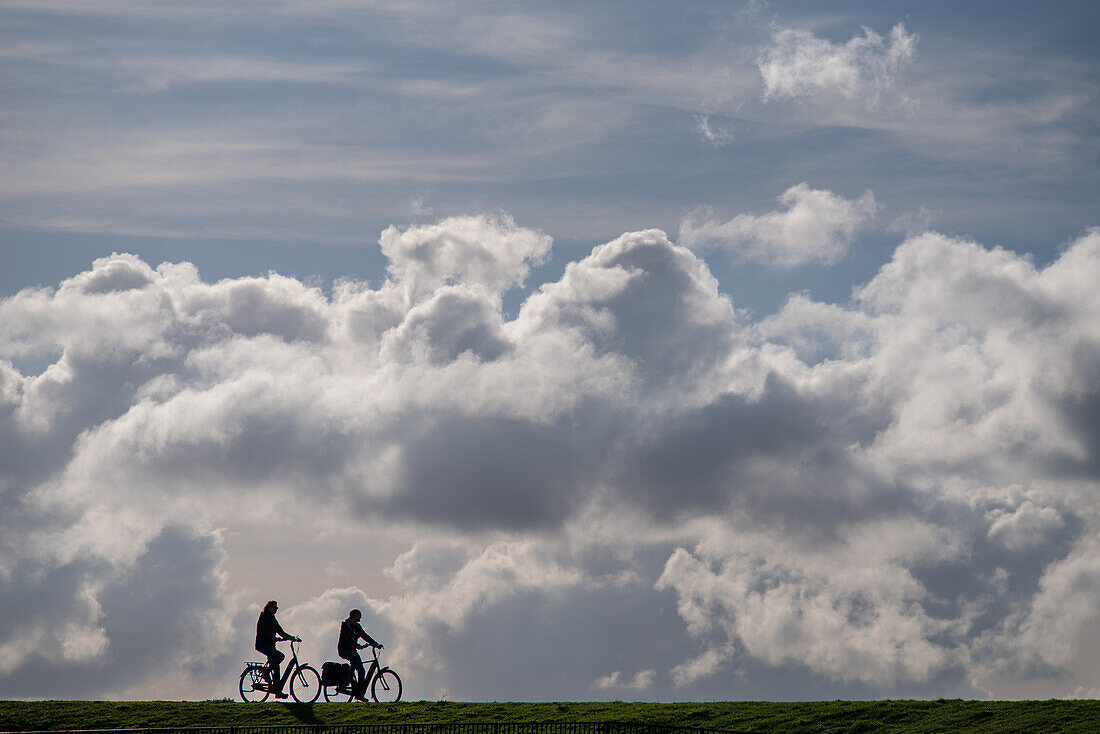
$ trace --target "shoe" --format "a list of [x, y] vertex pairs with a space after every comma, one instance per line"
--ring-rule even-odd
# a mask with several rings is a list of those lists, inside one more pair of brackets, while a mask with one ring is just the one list
[[274, 694], [277, 699], [284, 699], [288, 698], [288, 694], [281, 692], [275, 692]]

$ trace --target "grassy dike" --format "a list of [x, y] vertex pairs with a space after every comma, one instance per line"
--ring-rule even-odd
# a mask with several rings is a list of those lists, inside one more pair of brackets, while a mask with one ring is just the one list
[[1002, 701], [893, 701], [653, 703], [508, 703], [414, 702], [384, 705], [338, 703], [305, 705], [281, 703], [248, 704], [226, 700], [198, 702], [172, 702], [0, 701], [0, 731], [244, 725], [433, 722], [552, 721], [623, 721], [732, 729], [756, 732], [987, 732], [1100, 732], [1100, 700]]

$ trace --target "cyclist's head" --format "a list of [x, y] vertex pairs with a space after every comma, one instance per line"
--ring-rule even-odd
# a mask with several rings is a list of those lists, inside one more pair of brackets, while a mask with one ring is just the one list
[[277, 602], [274, 600], [269, 600], [266, 604], [263, 611], [273, 613], [277, 610], [278, 606]]
[[359, 609], [352, 609], [349, 613], [349, 619], [356, 622], [360, 621], [362, 615]]

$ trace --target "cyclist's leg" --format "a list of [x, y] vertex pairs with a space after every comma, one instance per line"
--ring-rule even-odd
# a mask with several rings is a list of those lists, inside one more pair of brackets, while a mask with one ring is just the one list
[[268, 659], [268, 663], [271, 673], [271, 681], [273, 685], [277, 685], [280, 680], [280, 665], [286, 656], [273, 645], [256, 648], [258, 651], [266, 655]]
[[361, 657], [356, 649], [338, 649], [339, 656], [349, 661], [352, 667], [353, 686], [353, 690], [361, 692], [365, 679], [365, 669]]

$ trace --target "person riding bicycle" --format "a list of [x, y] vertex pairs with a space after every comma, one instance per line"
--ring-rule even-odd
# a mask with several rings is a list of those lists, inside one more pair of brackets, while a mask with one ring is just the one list
[[[373, 639], [365, 632], [360, 624], [362, 615], [359, 609], [352, 609], [349, 613], [348, 618], [341, 623], [340, 633], [338, 643], [338, 655], [351, 663], [353, 673], [352, 688], [358, 697], [362, 698], [365, 692], [366, 674], [365, 667], [357, 650], [369, 646], [381, 649], [385, 647]], [[359, 638], [363, 640], [368, 644], [363, 646], [358, 645]]]
[[282, 640], [298, 640], [295, 636], [290, 635], [283, 630], [275, 617], [275, 612], [279, 608], [275, 599], [267, 602], [257, 621], [255, 644], [255, 649], [267, 656], [271, 677], [272, 690], [277, 698], [287, 698], [287, 694], [282, 692], [279, 668], [281, 662], [285, 659], [285, 655], [276, 648], [276, 642]]

